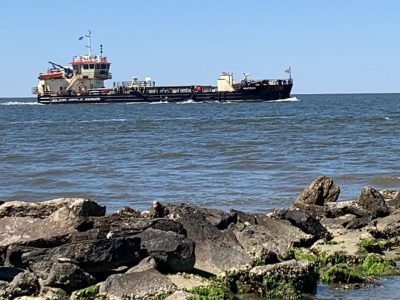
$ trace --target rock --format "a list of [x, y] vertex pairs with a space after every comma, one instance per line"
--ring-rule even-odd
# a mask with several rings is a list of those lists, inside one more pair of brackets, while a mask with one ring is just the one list
[[164, 217], [169, 214], [168, 208], [157, 201], [153, 201], [153, 203], [151, 209], [150, 209], [148, 217], [153, 218], [160, 218]]
[[395, 214], [387, 216], [383, 218], [378, 219], [375, 223], [375, 224], [376, 225], [369, 229], [369, 232], [376, 238], [380, 238], [387, 239], [400, 236], [400, 213], [396, 214]]
[[364, 239], [372, 238], [372, 235], [367, 232], [358, 230], [345, 230], [344, 234], [336, 236], [331, 240], [329, 244], [316, 243], [309, 249], [314, 250], [320, 253], [325, 253], [326, 257], [333, 257], [338, 256], [347, 261], [356, 261], [359, 257], [359, 248], [358, 244]]
[[330, 214], [330, 212], [328, 208], [324, 206], [322, 206], [311, 204], [295, 203], [289, 208], [292, 210], [298, 210], [308, 214], [309, 215], [318, 220]]
[[157, 269], [157, 263], [153, 257], [146, 257], [136, 265], [128, 270], [127, 270], [126, 274], [127, 273], [141, 272], [153, 269]]
[[109, 239], [102, 233], [97, 230], [91, 230], [86, 232], [74, 234], [69, 243], [54, 248], [38, 249], [32, 249], [28, 252], [23, 254], [21, 258], [22, 263], [38, 273], [43, 271], [48, 272], [48, 266], [57, 261], [62, 262], [68, 262], [76, 264], [84, 271], [92, 275], [110, 272], [117, 267], [125, 265], [132, 266], [140, 261], [140, 238], [136, 237], [124, 238], [115, 238]]
[[84, 271], [76, 265], [71, 263], [61, 263], [57, 262], [52, 265], [48, 276], [44, 282], [45, 286], [60, 288], [68, 292], [71, 292], [94, 284], [96, 281], [94, 277]]
[[160, 219], [140, 218], [126, 217], [115, 215], [111, 215], [109, 216], [92, 218], [91, 220], [93, 229], [97, 229], [101, 232], [105, 233], [109, 236], [114, 237], [131, 237], [141, 233], [149, 228], [156, 229], [163, 231], [169, 231], [184, 235], [186, 236], [186, 231], [180, 223], [171, 219]]
[[38, 294], [40, 289], [38, 280], [36, 276], [32, 273], [28, 272], [24, 272], [17, 275], [16, 275], [12, 282], [9, 285], [6, 291], [11, 299], [12, 299], [19, 296], [34, 296]]
[[359, 229], [364, 227], [368, 225], [372, 219], [372, 216], [364, 216], [366, 217], [356, 218], [352, 220], [347, 224], [345, 228], [348, 229]]
[[164, 294], [168, 294], [173, 292], [176, 290], [176, 286], [164, 275], [153, 269], [143, 271], [124, 274], [112, 275], [100, 284], [99, 295], [104, 296], [100, 299], [151, 299]]
[[141, 240], [141, 250], [156, 260], [159, 270], [170, 273], [179, 272], [190, 272], [195, 264], [194, 243], [183, 235], [180, 235], [170, 231], [167, 232], [150, 228], [137, 235]]
[[85, 225], [85, 218], [88, 216], [95, 216], [104, 215], [106, 208], [90, 200], [77, 198], [64, 198], [49, 201], [36, 203], [22, 202], [15, 201], [6, 203], [0, 207], [0, 228], [6, 228], [9, 230], [0, 232], [0, 247], [6, 247], [12, 244], [19, 244], [30, 245], [36, 247], [46, 247], [63, 244], [65, 236], [78, 231]]
[[5, 281], [0, 280], [0, 299], [7, 299], [8, 297], [7, 289], [9, 288], [9, 283]]
[[123, 208], [118, 210], [111, 214], [111, 217], [117, 216], [118, 217], [122, 217], [126, 218], [127, 217], [140, 218], [141, 216], [141, 212], [135, 210], [129, 207], [123, 207]]
[[190, 290], [196, 287], [204, 287], [209, 285], [210, 281], [206, 281], [205, 278], [201, 277], [197, 275], [184, 273], [179, 273], [175, 274], [167, 274], [167, 277], [176, 285], [178, 289], [189, 290]]
[[253, 260], [238, 242], [234, 233], [230, 230], [220, 230], [209, 221], [208, 216], [208, 211], [198, 207], [181, 204], [183, 205], [168, 206], [169, 215], [167, 217], [173, 219], [182, 224], [186, 231], [189, 239], [195, 242], [196, 246], [195, 251], [195, 255], [196, 259], [195, 268], [211, 273], [216, 274], [227, 269], [237, 268], [243, 265], [251, 264]]
[[[271, 252], [276, 254], [278, 257], [285, 258], [290, 252], [293, 247], [303, 247], [307, 245], [311, 245], [314, 241], [314, 237], [305, 233], [298, 228], [290, 224], [290, 222], [283, 220], [277, 220], [261, 215], [256, 215], [256, 225], [248, 225], [242, 229], [237, 227], [231, 227], [239, 244], [244, 248], [246, 252], [250, 254], [258, 260], [263, 260], [270, 257]], [[268, 257], [264, 257], [267, 253]]]
[[390, 210], [392, 212], [400, 208], [400, 191], [390, 190], [382, 190], [378, 192], [383, 196], [386, 204]]
[[351, 214], [348, 214], [334, 218], [328, 218], [326, 217], [321, 219], [320, 221], [322, 225], [328, 231], [332, 238], [343, 234], [347, 231], [346, 226], [351, 222], [356, 219], [356, 216]]
[[270, 278], [277, 282], [282, 283], [291, 283], [295, 286], [296, 290], [302, 293], [315, 294], [316, 288], [317, 288], [318, 274], [315, 267], [313, 263], [306, 261], [302, 261], [290, 260], [279, 263], [271, 265], [257, 266], [250, 270], [249, 275], [252, 280], [261, 284], [268, 278]]
[[165, 300], [186, 300], [195, 299], [195, 296], [192, 294], [188, 292], [184, 291], [177, 291], [165, 298]]
[[69, 296], [67, 294], [63, 289], [50, 287], [46, 286], [43, 286], [39, 296], [41, 297], [45, 300], [69, 300]]
[[331, 238], [330, 234], [317, 219], [313, 217], [305, 212], [298, 209], [289, 209], [284, 213], [283, 218], [288, 221], [293, 225], [299, 228], [303, 231], [313, 236], [314, 241], [321, 239], [329, 239]]
[[20, 273], [25, 271], [25, 270], [18, 268], [14, 267], [10, 267], [0, 266], [0, 281], [12, 281], [16, 275]]
[[389, 210], [382, 195], [376, 190], [370, 187], [364, 187], [361, 191], [361, 193], [358, 200], [358, 205], [362, 208], [366, 210], [371, 214], [373, 219], [380, 217], [383, 217], [389, 215]]
[[336, 202], [340, 193], [340, 189], [330, 178], [326, 176], [322, 176], [313, 181], [299, 196], [294, 203], [312, 204], [322, 206], [329, 202]]
[[42, 202], [31, 202], [13, 201], [7, 202], [0, 206], [0, 218], [5, 217], [19, 217], [46, 218], [61, 208], [67, 208], [74, 216], [101, 216], [105, 214], [105, 206], [102, 206], [89, 199], [79, 198], [61, 198]]

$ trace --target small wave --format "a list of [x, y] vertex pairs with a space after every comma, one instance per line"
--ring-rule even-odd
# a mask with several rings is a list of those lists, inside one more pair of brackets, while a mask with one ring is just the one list
[[272, 101], [274, 102], [299, 102], [300, 100], [296, 97], [292, 97], [288, 98], [275, 100]]
[[9, 102], [0, 103], [0, 105], [4, 105], [8, 106], [15, 105], [45, 105], [37, 102], [27, 102], [11, 101], [7, 101]]

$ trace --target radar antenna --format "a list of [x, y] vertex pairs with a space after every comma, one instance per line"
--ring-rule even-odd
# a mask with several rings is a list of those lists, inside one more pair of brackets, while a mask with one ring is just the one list
[[243, 73], [244, 77], [244, 81], [247, 82], [250, 75], [250, 73]]

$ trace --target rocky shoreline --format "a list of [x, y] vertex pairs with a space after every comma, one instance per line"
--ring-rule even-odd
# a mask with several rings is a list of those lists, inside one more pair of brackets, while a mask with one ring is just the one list
[[185, 204], [171, 205], [154, 202], [150, 210], [142, 212], [127, 207], [106, 216], [106, 208], [91, 200], [76, 198], [65, 198], [36, 203], [15, 201], [0, 203], [0, 299], [40, 300], [51, 299], [212, 299], [245, 299], [245, 295], [251, 294], [266, 298], [278, 297], [296, 299], [306, 294], [315, 294], [318, 282], [352, 288], [379, 283], [379, 276], [400, 274], [396, 265], [400, 252], [400, 191], [378, 191], [370, 187], [364, 187], [357, 200], [336, 202], [341, 189], [328, 177], [323, 176], [315, 180], [299, 196], [290, 208], [277, 210], [266, 215], [232, 210], [228, 212]]

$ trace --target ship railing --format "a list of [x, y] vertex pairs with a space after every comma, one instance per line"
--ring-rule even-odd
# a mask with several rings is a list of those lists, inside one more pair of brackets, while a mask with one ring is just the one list
[[114, 82], [113, 85], [114, 88], [124, 87], [126, 88], [145, 87], [155, 87], [155, 81], [120, 81], [118, 82]]
[[254, 80], [242, 81], [242, 83], [247, 84], [251, 84], [272, 85], [291, 85], [293, 84], [293, 80], [291, 79], [266, 79], [264, 80]]

